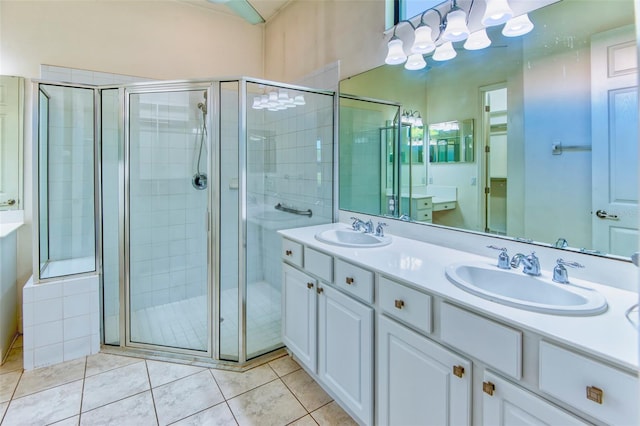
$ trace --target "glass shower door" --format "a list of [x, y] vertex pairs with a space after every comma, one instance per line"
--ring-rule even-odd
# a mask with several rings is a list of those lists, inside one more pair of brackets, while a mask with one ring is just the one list
[[207, 178], [209, 171], [208, 121], [206, 88], [195, 88], [181, 91], [129, 93], [128, 191], [127, 198], [129, 216], [126, 225], [129, 269], [128, 290], [128, 345], [151, 345], [190, 350], [211, 352], [211, 317], [210, 310], [208, 220], [209, 192]]

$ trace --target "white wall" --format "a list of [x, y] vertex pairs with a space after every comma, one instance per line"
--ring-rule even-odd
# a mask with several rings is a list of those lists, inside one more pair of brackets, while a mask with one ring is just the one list
[[[241, 74], [261, 77], [263, 73], [263, 26], [253, 26], [236, 17], [180, 2], [164, 0], [148, 1], [0, 1], [0, 74], [39, 78], [41, 64], [45, 64], [159, 79], [180, 79]], [[25, 283], [32, 272], [32, 179], [31, 90], [28, 84], [26, 94], [24, 193], [25, 225], [18, 232], [18, 283]]]

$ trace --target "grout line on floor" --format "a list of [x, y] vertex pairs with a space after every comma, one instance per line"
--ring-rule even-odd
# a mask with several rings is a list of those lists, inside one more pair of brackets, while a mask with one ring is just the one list
[[149, 390], [152, 400], [153, 407], [156, 420], [156, 424], [160, 425], [159, 419], [156, 406], [154, 392], [153, 394], [153, 389], [151, 386], [151, 382], [150, 375], [147, 362], [144, 360], [145, 365], [145, 369], [147, 373], [147, 379], [149, 383]]

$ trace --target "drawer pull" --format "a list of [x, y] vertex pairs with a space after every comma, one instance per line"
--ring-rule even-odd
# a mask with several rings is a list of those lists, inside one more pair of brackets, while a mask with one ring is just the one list
[[464, 374], [464, 370], [465, 371], [463, 366], [456, 365], [454, 366], [453, 367], [453, 374], [461, 379]]
[[346, 277], [345, 281], [346, 283], [346, 284], [350, 285], [354, 283], [354, 278], [350, 277]]
[[395, 307], [398, 309], [402, 309], [404, 306], [404, 302], [405, 301], [396, 299], [395, 302]]
[[286, 256], [291, 256], [293, 254], [292, 250], [286, 250], [285, 252]]
[[603, 404], [603, 390], [597, 387], [593, 386], [587, 386], [586, 391], [586, 395], [587, 399], [588, 399], [595, 402], [599, 404]]
[[495, 385], [491, 382], [483, 382], [483, 392], [487, 393], [488, 395], [493, 396], [495, 389]]
[[319, 287], [317, 289], [316, 287], [317, 294], [322, 294], [323, 292], [323, 288]]
[[314, 287], [314, 284], [310, 282], [307, 283], [307, 288], [310, 289]]

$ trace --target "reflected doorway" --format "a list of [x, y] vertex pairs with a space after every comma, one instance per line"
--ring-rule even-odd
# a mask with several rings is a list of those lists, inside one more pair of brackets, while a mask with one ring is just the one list
[[506, 235], [507, 227], [507, 166], [507, 88], [503, 86], [493, 86], [481, 89], [483, 104], [484, 156], [484, 197], [480, 198], [484, 200], [484, 232], [500, 235]]

